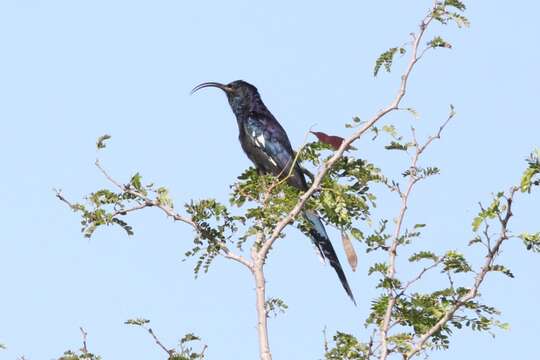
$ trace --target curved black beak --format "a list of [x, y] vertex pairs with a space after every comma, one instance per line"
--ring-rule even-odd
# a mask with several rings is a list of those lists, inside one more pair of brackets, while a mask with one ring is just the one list
[[215, 87], [220, 89], [226, 92], [227, 93], [233, 92], [232, 88], [220, 83], [216, 82], [206, 82], [200, 84], [196, 86], [191, 90], [190, 94], [192, 94], [201, 89], [208, 87]]

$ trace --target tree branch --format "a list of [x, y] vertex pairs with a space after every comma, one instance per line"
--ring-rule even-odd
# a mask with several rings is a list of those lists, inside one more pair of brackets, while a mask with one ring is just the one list
[[[101, 165], [98, 158], [97, 160], [96, 158], [95, 165], [108, 181], [120, 190], [135, 197], [141, 201], [139, 205], [126, 209], [117, 210], [110, 215], [114, 218], [125, 215], [128, 213], [138, 211], [148, 207], [155, 207], [160, 209], [168, 216], [172, 218], [176, 221], [180, 221], [189, 225], [195, 230], [197, 234], [201, 234], [201, 230], [196, 222], [189, 218], [178, 213], [171, 207], [161, 202], [157, 199], [153, 199], [135, 189], [129, 185], [124, 185], [115, 180]], [[235, 261], [245, 266], [252, 271], [253, 266], [252, 262], [242, 256], [231, 251], [225, 244], [221, 244], [221, 248], [224, 257]], [[78, 210], [77, 206], [64, 197], [60, 190], [55, 189], [56, 197], [61, 201], [68, 205], [74, 211]]]
[[[415, 185], [421, 179], [416, 175], [417, 164], [420, 157], [430, 144], [436, 139], [440, 139], [443, 130], [455, 114], [451, 107], [451, 113], [435, 135], [429, 136], [427, 140], [423, 145], [419, 145], [416, 136], [415, 129], [412, 128], [413, 145], [415, 149], [415, 153], [412, 159], [410, 167], [411, 171], [408, 184], [405, 192], [399, 192], [401, 200], [401, 207], [396, 221], [396, 225], [391, 246], [388, 252], [388, 268], [386, 277], [393, 280], [395, 278], [396, 266], [397, 249], [400, 243], [401, 229], [408, 206], [409, 197]], [[393, 289], [388, 289], [388, 302], [380, 329], [380, 337], [381, 347], [380, 360], [386, 360], [389, 354], [388, 343], [388, 333], [390, 329], [390, 324], [392, 316], [392, 312], [397, 300], [411, 284], [418, 280], [429, 270], [435, 267], [443, 261], [441, 259], [431, 266], [426, 268], [420, 272], [417, 277], [407, 283], [397, 295]]]
[[518, 187], [512, 187], [506, 199], [507, 205], [505, 216], [500, 219], [501, 229], [498, 238], [493, 247], [487, 254], [483, 265], [475, 278], [473, 286], [466, 294], [459, 298], [455, 304], [445, 313], [439, 321], [424, 334], [420, 338], [409, 352], [404, 355], [404, 359], [407, 360], [414, 356], [423, 350], [425, 345], [429, 338], [442, 329], [454, 316], [454, 314], [471, 300], [477, 297], [479, 289], [485, 279], [488, 272], [490, 272], [494, 261], [498, 254], [501, 246], [503, 242], [509, 239], [508, 232], [508, 224], [510, 219], [513, 215], [512, 210], [513, 199], [515, 194], [518, 190]]
[[145, 328], [152, 337], [157, 345], [167, 353], [169, 357], [173, 356], [175, 353], [174, 349], [167, 349], [161, 342], [150, 327], [146, 328], [145, 326]]
[[111, 177], [108, 173], [101, 165], [98, 158], [95, 162], [95, 165], [106, 178], [108, 180], [120, 190], [137, 197], [144, 201], [145, 205], [141, 208], [153, 206], [157, 207], [171, 217], [176, 221], [180, 221], [192, 226], [198, 233], [199, 231], [198, 225], [192, 220], [188, 218], [183, 216], [176, 212], [169, 206], [163, 204], [157, 200], [149, 198], [149, 197], [134, 189], [128, 185], [123, 185], [119, 183]]
[[422, 269], [414, 278], [410, 280], [402, 287], [400, 293], [395, 297], [399, 297], [403, 295], [410, 286], [421, 279], [425, 273], [435, 268], [439, 265], [444, 261], [444, 257], [441, 257], [440, 259], [435, 262], [431, 265]]
[[[402, 201], [400, 211], [398, 216], [391, 246], [388, 251], [389, 255], [388, 260], [388, 268], [386, 277], [393, 280], [395, 276], [395, 265], [397, 254], [397, 249], [401, 232], [401, 228], [408, 206], [408, 200], [411, 192], [418, 179], [411, 173], [408, 185], [406, 191], [401, 197]], [[390, 322], [392, 315], [392, 311], [396, 303], [397, 297], [390, 288], [388, 291], [388, 302], [382, 324], [380, 328], [380, 335], [381, 349], [380, 360], [385, 360], [388, 355], [388, 346], [387, 341]], [[419, 155], [418, 150], [413, 159], [411, 168], [415, 168]]]
[[259, 259], [252, 268], [252, 272], [254, 276], [256, 292], [257, 325], [259, 342], [260, 358], [262, 360], [271, 360], [272, 358], [269, 345], [267, 317], [267, 311], [265, 306], [266, 302], [265, 287], [265, 280], [262, 259]]
[[296, 217], [302, 210], [307, 201], [319, 187], [323, 178], [337, 161], [341, 158], [346, 150], [352, 143], [358, 139], [383, 117], [388, 114], [398, 109], [400, 104], [406, 93], [408, 80], [419, 58], [418, 53], [419, 46], [426, 29], [432, 20], [432, 15], [427, 15], [421, 23], [419, 31], [413, 36], [412, 51], [408, 66], [402, 75], [398, 93], [387, 107], [381, 110], [366, 123], [349, 137], [344, 140], [339, 148], [321, 167], [308, 190], [300, 196], [298, 201], [294, 208], [280, 221], [276, 225], [271, 235], [265, 242], [260, 250], [262, 254], [266, 254], [288, 224], [292, 223]]
[[81, 352], [84, 354], [88, 354], [89, 352], [87, 346], [87, 337], [88, 333], [82, 328], [84, 327], [80, 327], [81, 335], [82, 333], [83, 347], [81, 348]]
[[257, 327], [260, 359], [263, 360], [271, 360], [272, 357], [269, 345], [268, 326], [268, 319], [266, 305], [266, 283], [264, 273], [265, 256], [258, 249], [265, 240], [263, 231], [259, 231], [256, 235], [256, 239], [251, 248], [251, 256], [253, 265], [250, 269], [254, 277], [256, 294]]
[[55, 192], [55, 196], [61, 201], [68, 205], [72, 210], [76, 211], [77, 209], [77, 207], [64, 197], [61, 191], [62, 190], [54, 189], [52, 190]]
[[[113, 215], [122, 215], [127, 212], [139, 210], [148, 207], [156, 207], [162, 210], [167, 215], [177, 221], [183, 222], [191, 226], [199, 234], [201, 233], [198, 224], [190, 218], [181, 215], [172, 208], [156, 199], [153, 199], [127, 185], [123, 185], [113, 179], [101, 165], [98, 158], [95, 163], [96, 166], [105, 177], [114, 185], [121, 190], [138, 198], [144, 201], [144, 203], [136, 207], [130, 209], [117, 211]], [[225, 244], [221, 245], [224, 256], [229, 259], [236, 261], [252, 270], [253, 264], [247, 259], [242, 256], [237, 254], [230, 250]]]

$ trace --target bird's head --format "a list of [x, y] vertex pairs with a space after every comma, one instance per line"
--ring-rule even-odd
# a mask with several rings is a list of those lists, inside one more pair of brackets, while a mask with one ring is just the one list
[[192, 94], [201, 89], [209, 87], [215, 87], [224, 91], [227, 96], [230, 106], [235, 114], [253, 110], [262, 104], [260, 96], [256, 87], [242, 80], [237, 80], [227, 84], [223, 84], [216, 82], [206, 82], [198, 85], [190, 92]]

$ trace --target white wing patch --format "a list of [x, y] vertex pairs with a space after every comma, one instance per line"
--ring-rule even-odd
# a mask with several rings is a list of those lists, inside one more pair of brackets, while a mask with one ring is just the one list
[[261, 146], [264, 148], [265, 146], [265, 139], [263, 134], [262, 134], [257, 137], [256, 138], [256, 142]]
[[264, 151], [266, 146], [266, 140], [263, 133], [262, 132], [258, 132], [257, 129], [251, 129], [251, 138], [253, 139], [254, 145], [263, 150], [263, 151], [267, 156], [268, 161], [273, 165], [273, 166], [278, 167], [278, 166], [277, 162]]
[[321, 250], [315, 245], [314, 244], [315, 251], [318, 258], [323, 265], [326, 265], [326, 260], [321, 254]]

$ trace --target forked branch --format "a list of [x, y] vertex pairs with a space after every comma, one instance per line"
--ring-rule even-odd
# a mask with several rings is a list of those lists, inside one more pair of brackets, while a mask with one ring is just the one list
[[417, 32], [412, 34], [411, 55], [407, 66], [401, 77], [401, 80], [398, 92], [388, 106], [381, 110], [350, 136], [344, 140], [339, 148], [335, 151], [334, 155], [324, 162], [315, 176], [311, 185], [307, 191], [299, 197], [297, 204], [294, 207], [282, 220], [277, 223], [271, 235], [263, 245], [260, 251], [262, 254], [266, 254], [285, 228], [299, 215], [308, 199], [316, 192], [325, 176], [336, 162], [340, 159], [351, 144], [358, 139], [369, 130], [380, 120], [385, 116], [394, 111], [399, 109], [399, 106], [407, 91], [407, 86], [409, 78], [416, 64], [420, 58], [418, 53], [421, 42], [426, 30], [433, 19], [433, 12], [431, 11], [422, 21]]
[[518, 187], [512, 187], [505, 198], [506, 202], [506, 209], [503, 216], [499, 218], [501, 229], [496, 241], [491, 249], [487, 253], [485, 257], [484, 263], [477, 275], [472, 286], [467, 293], [459, 298], [445, 313], [438, 322], [425, 333], [419, 339], [413, 346], [411, 350], [404, 355], [404, 359], [407, 360], [420, 353], [425, 347], [430, 338], [444, 327], [453, 317], [455, 313], [466, 305], [470, 301], [478, 296], [480, 288], [486, 277], [487, 273], [491, 271], [495, 258], [498, 256], [502, 243], [510, 238], [508, 227], [509, 221], [513, 215], [512, 211], [512, 207], [515, 193], [519, 190]]

